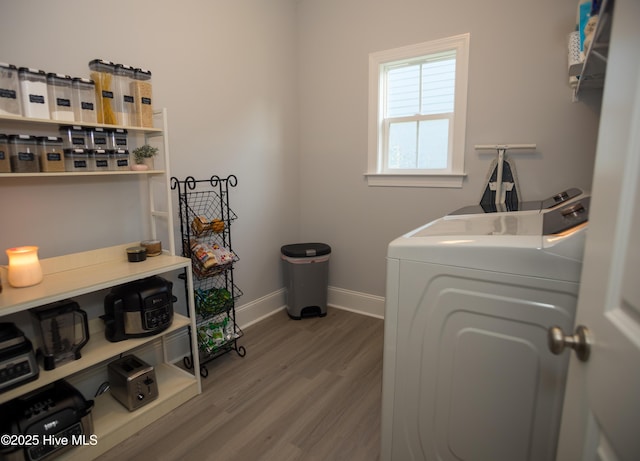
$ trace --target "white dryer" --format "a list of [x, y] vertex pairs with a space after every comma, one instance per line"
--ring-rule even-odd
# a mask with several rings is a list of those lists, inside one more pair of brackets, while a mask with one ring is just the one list
[[586, 233], [589, 197], [541, 213], [490, 213], [479, 215], [448, 215], [394, 240], [388, 247], [384, 345], [381, 460], [476, 461], [541, 461], [554, 460], [569, 356], [553, 356], [547, 346], [547, 329], [555, 324], [567, 332], [572, 330]]

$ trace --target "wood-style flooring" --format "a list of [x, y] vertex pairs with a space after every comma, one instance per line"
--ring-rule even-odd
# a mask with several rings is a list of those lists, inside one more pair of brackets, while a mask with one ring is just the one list
[[329, 307], [325, 317], [293, 320], [281, 311], [247, 328], [238, 343], [246, 348], [246, 356], [242, 358], [232, 352], [206, 364], [210, 375], [202, 380], [203, 393], [144, 429], [100, 457], [99, 461], [134, 459], [146, 460], [287, 461], [292, 460], [327, 461], [331, 460], [374, 461], [379, 458], [383, 332], [383, 320]]

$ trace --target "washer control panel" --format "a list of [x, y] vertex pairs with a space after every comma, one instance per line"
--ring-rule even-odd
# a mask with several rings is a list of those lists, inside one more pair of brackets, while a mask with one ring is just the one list
[[543, 234], [548, 235], [559, 234], [587, 222], [589, 213], [590, 197], [586, 197], [575, 201], [544, 214], [543, 223]]

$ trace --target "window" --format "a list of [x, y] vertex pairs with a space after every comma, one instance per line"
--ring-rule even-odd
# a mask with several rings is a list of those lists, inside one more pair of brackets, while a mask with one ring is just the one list
[[369, 185], [382, 186], [461, 187], [464, 170], [464, 157], [469, 34], [371, 54], [369, 60], [369, 156], [367, 177]]

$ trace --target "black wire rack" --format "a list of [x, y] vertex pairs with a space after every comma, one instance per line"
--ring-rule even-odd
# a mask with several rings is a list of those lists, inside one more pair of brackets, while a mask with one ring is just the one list
[[[171, 177], [171, 190], [177, 190], [178, 197], [182, 251], [182, 255], [191, 259], [192, 263], [196, 321], [196, 331], [189, 334], [196, 334], [201, 377], [208, 377], [206, 363], [233, 350], [241, 357], [246, 356], [246, 349], [238, 344], [238, 340], [244, 334], [236, 322], [235, 305], [242, 292], [234, 283], [234, 266], [240, 259], [232, 249], [231, 228], [237, 217], [229, 205], [229, 189], [237, 186], [237, 179], [234, 174], [224, 178], [214, 175], [208, 179], [198, 180], [191, 176], [181, 180]], [[194, 351], [189, 356], [185, 356], [183, 360], [185, 367], [192, 369], [194, 362], [193, 357]]]

